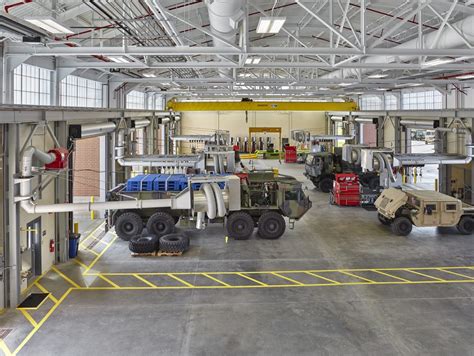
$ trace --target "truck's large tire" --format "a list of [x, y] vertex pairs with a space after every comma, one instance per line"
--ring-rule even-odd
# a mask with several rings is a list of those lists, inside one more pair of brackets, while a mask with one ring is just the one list
[[378, 214], [378, 218], [381, 224], [386, 225], [386, 226], [390, 225], [390, 220], [386, 218], [386, 217], [379, 213]]
[[153, 235], [149, 235], [143, 236], [138, 235], [131, 238], [129, 244], [129, 250], [135, 253], [150, 253], [155, 252], [158, 248], [158, 240], [157, 236]]
[[402, 216], [395, 218], [393, 222], [391, 224], [391, 229], [394, 234], [401, 236], [406, 236], [410, 234], [412, 230], [412, 223], [409, 218]]
[[190, 245], [190, 241], [188, 237], [182, 234], [175, 233], [171, 234], [165, 235], [159, 238], [159, 247], [160, 251], [165, 252], [171, 253], [178, 252], [184, 252], [188, 250]]
[[118, 217], [115, 222], [115, 231], [120, 238], [126, 241], [128, 241], [133, 237], [141, 234], [143, 230], [143, 221], [141, 217], [137, 213], [131, 212], [125, 212]]
[[281, 237], [284, 233], [286, 228], [286, 223], [281, 214], [271, 211], [265, 213], [259, 218], [258, 225], [258, 235], [263, 239], [277, 239]]
[[324, 193], [328, 193], [332, 190], [333, 186], [333, 179], [329, 177], [325, 177], [327, 178], [323, 178], [319, 183], [319, 190]]
[[474, 218], [469, 216], [462, 216], [457, 226], [457, 228], [460, 233], [464, 235], [469, 235], [473, 234], [474, 230]]
[[226, 227], [229, 237], [233, 238], [236, 240], [245, 240], [249, 239], [253, 232], [255, 223], [251, 215], [245, 212], [235, 212], [230, 215], [227, 219]]
[[149, 233], [152, 234], [157, 235], [158, 237], [172, 233], [174, 230], [175, 224], [175, 220], [171, 214], [164, 212], [155, 212], [148, 220], [146, 226]]

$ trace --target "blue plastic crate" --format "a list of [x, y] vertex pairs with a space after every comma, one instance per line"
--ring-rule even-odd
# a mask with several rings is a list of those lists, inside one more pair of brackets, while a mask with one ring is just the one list
[[144, 177], [141, 182], [141, 191], [153, 191], [154, 187], [154, 182], [157, 177], [158, 179], [159, 174], [151, 174]]
[[126, 188], [127, 191], [132, 192], [136, 192], [140, 191], [141, 187], [141, 182], [145, 176], [143, 175], [138, 175], [138, 176], [131, 178], [127, 181]]

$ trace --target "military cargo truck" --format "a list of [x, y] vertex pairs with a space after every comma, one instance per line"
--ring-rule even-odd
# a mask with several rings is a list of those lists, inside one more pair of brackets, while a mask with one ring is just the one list
[[474, 207], [467, 205], [455, 198], [438, 192], [425, 190], [403, 190], [396, 188], [390, 188], [383, 191], [375, 203], [378, 213], [379, 220], [382, 224], [391, 226], [392, 232], [397, 235], [402, 236], [406, 236], [410, 234], [413, 225], [420, 227], [451, 227], [456, 226], [459, 232], [466, 235], [474, 233]]
[[[109, 227], [115, 226], [116, 233], [121, 239], [128, 240], [134, 236], [141, 234], [145, 226], [150, 233], [159, 236], [170, 233], [180, 218], [196, 222], [197, 229], [202, 229], [209, 223], [225, 223], [229, 237], [239, 240], [249, 239], [256, 227], [260, 237], [264, 239], [277, 239], [282, 236], [286, 228], [284, 217], [288, 218], [290, 227], [311, 208], [311, 202], [302, 189], [302, 184], [292, 177], [281, 175], [276, 175], [270, 171], [256, 171], [237, 175], [208, 175], [187, 177], [188, 183], [184, 185], [173, 185], [172, 190], [150, 191], [127, 191], [127, 183], [119, 185], [108, 194], [108, 201], [145, 200], [158, 200], [163, 202], [162, 207], [149, 209], [140, 208], [109, 211], [108, 222]], [[142, 179], [149, 181], [149, 174]]]

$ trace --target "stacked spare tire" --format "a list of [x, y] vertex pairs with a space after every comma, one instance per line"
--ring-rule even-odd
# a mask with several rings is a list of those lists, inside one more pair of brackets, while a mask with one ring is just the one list
[[189, 237], [181, 233], [175, 233], [175, 225], [178, 221], [172, 215], [161, 211], [152, 215], [148, 220], [146, 226], [148, 234], [143, 234], [144, 224], [142, 219], [137, 213], [131, 212], [127, 212], [120, 215], [117, 219], [115, 226], [117, 234], [124, 240], [129, 241], [129, 248], [131, 252], [139, 254], [152, 253], [159, 251], [167, 253], [181, 253], [187, 251], [190, 245]]

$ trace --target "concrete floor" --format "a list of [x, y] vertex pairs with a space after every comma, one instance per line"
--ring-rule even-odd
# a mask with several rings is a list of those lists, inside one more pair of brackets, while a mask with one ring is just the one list
[[[185, 355], [474, 355], [474, 283], [397, 284], [391, 285], [361, 285], [296, 288], [144, 290], [72, 290], [18, 351], [25, 355], [128, 355], [132, 354]], [[92, 272], [127, 272], [132, 273], [198, 271], [266, 271], [365, 268], [400, 268], [458, 266], [474, 266], [474, 238], [459, 235], [453, 229], [415, 229], [409, 237], [396, 237], [385, 227], [379, 224], [375, 213], [358, 208], [341, 208], [329, 205], [327, 195], [315, 191], [302, 174], [302, 165], [282, 165], [269, 161], [255, 163], [259, 166], [277, 165], [282, 173], [294, 175], [306, 184], [313, 204], [313, 209], [278, 241], [259, 240], [256, 236], [247, 241], [225, 241], [225, 231], [219, 226], [214, 226], [203, 232], [190, 231], [191, 249], [182, 257], [130, 258], [126, 242], [115, 240], [110, 234], [94, 247], [101, 257], [82, 251], [80, 256], [85, 266], [93, 263]], [[23, 341], [21, 316], [14, 310], [3, 315], [0, 327], [10, 327], [15, 329], [4, 341], [12, 351]], [[58, 266], [58, 270], [78, 285], [100, 285], [97, 276], [84, 276], [84, 267], [71, 263]], [[55, 274], [45, 278], [44, 283], [59, 299], [72, 284]], [[41, 315], [32, 314], [36, 320], [43, 320]]]

